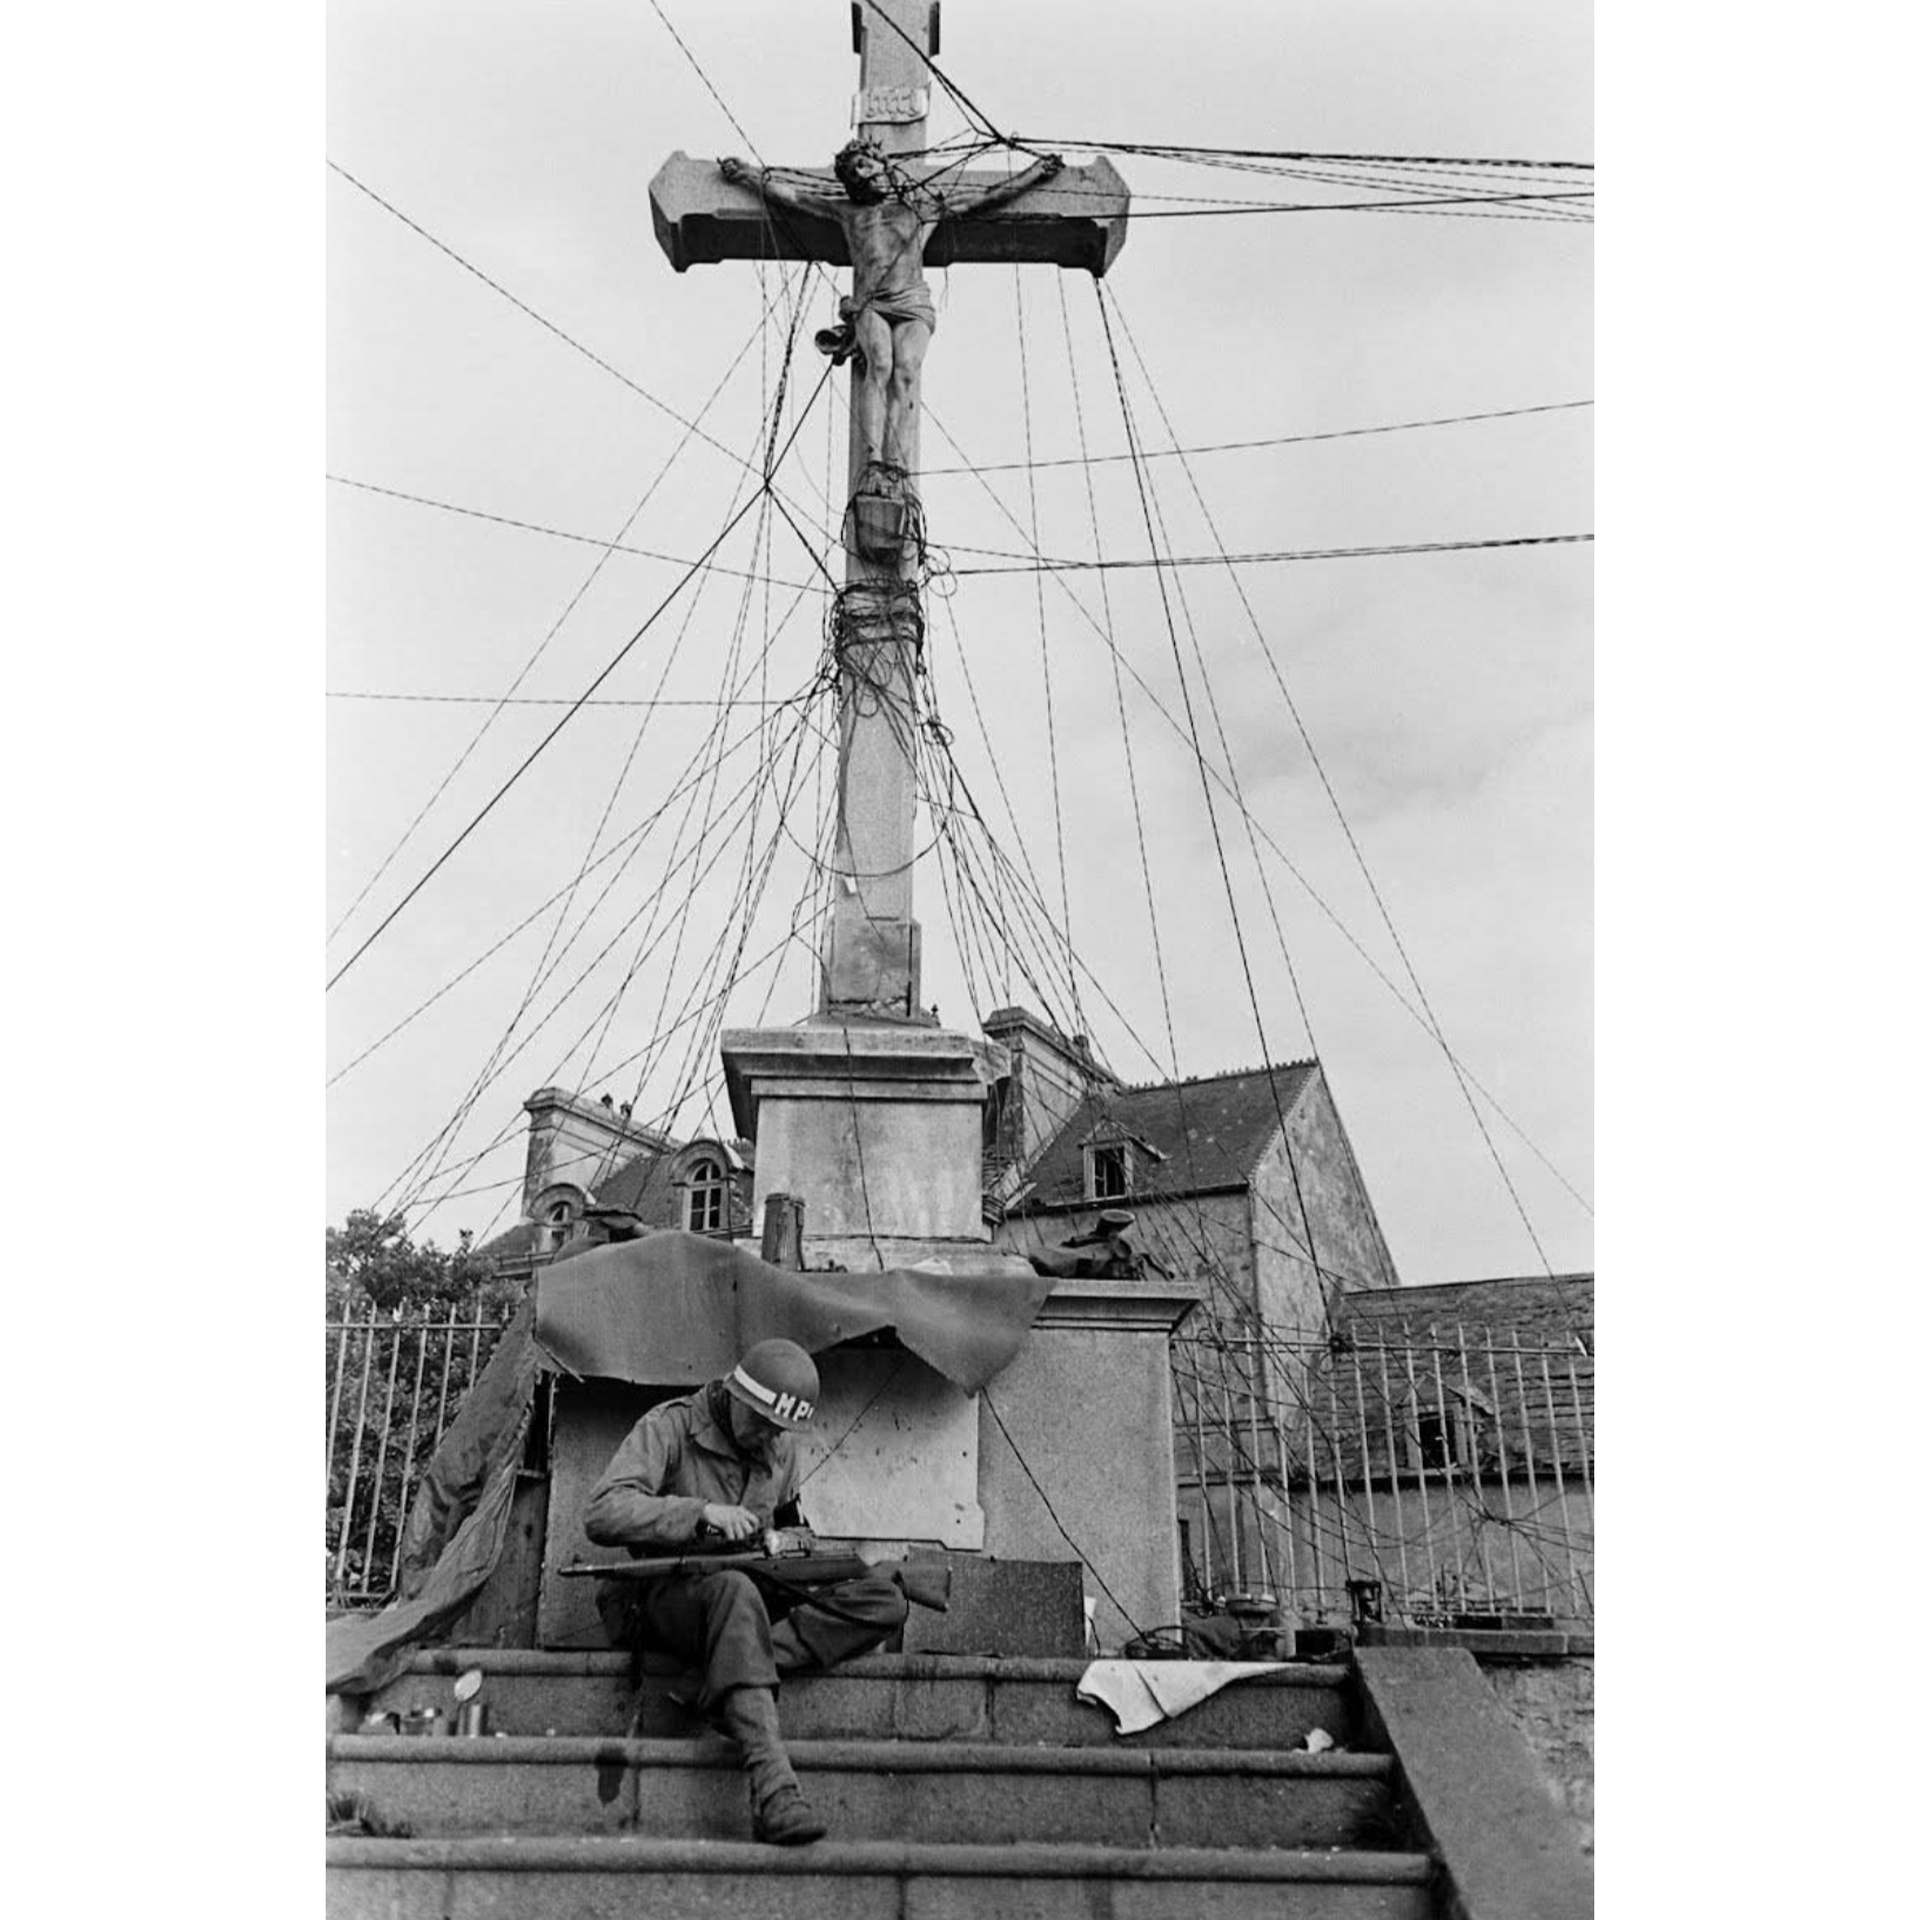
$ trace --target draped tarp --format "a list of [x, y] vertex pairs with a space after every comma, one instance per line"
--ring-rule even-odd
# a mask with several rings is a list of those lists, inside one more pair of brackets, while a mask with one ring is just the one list
[[399, 1597], [377, 1613], [350, 1613], [327, 1622], [327, 1692], [374, 1692], [405, 1668], [410, 1648], [466, 1609], [498, 1562], [503, 1547], [538, 1377], [545, 1363], [535, 1342], [531, 1302], [517, 1312], [429, 1462], [409, 1513], [401, 1553]]
[[376, 1691], [405, 1669], [411, 1649], [464, 1612], [499, 1562], [539, 1374], [547, 1370], [654, 1385], [692, 1385], [721, 1376], [754, 1341], [781, 1335], [814, 1352], [890, 1326], [908, 1349], [969, 1393], [978, 1391], [1015, 1357], [1054, 1282], [1016, 1261], [1003, 1272], [964, 1275], [905, 1269], [861, 1274], [796, 1272], [771, 1265], [729, 1243], [684, 1233], [662, 1232], [573, 1254], [540, 1272], [534, 1298], [516, 1314], [429, 1463], [402, 1543], [399, 1597], [376, 1614], [348, 1614], [327, 1624], [327, 1691], [361, 1694]]
[[678, 1232], [658, 1232], [637, 1240], [598, 1247], [542, 1271], [536, 1283], [537, 1338], [554, 1362], [572, 1374], [652, 1384], [696, 1384], [723, 1375], [747, 1346], [768, 1337], [787, 1337], [813, 1352], [890, 1327], [909, 1350], [968, 1393], [977, 1392], [1014, 1357], [1054, 1282], [1009, 1256], [1003, 1272], [960, 1274], [911, 1269], [861, 1273], [795, 1271], [777, 1267], [722, 1240]]

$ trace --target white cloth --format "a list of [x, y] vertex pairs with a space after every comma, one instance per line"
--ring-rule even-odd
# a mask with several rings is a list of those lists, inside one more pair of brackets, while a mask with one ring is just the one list
[[1238, 1679], [1280, 1670], [1276, 1663], [1165, 1661], [1134, 1661], [1107, 1659], [1091, 1663], [1076, 1685], [1076, 1697], [1105, 1706], [1115, 1715], [1120, 1735], [1139, 1732], [1186, 1711]]

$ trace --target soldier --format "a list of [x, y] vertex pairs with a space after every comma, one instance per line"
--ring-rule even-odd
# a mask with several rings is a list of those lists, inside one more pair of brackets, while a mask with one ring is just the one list
[[[825, 1668], [878, 1645], [903, 1624], [909, 1602], [897, 1564], [820, 1590], [825, 1606], [776, 1598], [772, 1614], [760, 1584], [739, 1569], [678, 1572], [622, 1590], [627, 1616], [610, 1622], [617, 1636], [668, 1652], [701, 1671], [700, 1709], [742, 1747], [756, 1839], [787, 1846], [818, 1840], [826, 1828], [801, 1795], [782, 1737], [775, 1703], [782, 1673]], [[583, 1520], [589, 1541], [636, 1550], [688, 1549], [705, 1540], [745, 1546], [772, 1524], [797, 1525], [797, 1447], [793, 1435], [811, 1422], [819, 1394], [818, 1372], [807, 1352], [791, 1340], [771, 1339], [753, 1345], [724, 1379], [650, 1409], [625, 1438], [588, 1502]]]

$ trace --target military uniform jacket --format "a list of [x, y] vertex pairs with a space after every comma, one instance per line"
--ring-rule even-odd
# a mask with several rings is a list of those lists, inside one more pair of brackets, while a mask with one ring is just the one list
[[777, 1434], [765, 1466], [743, 1457], [715, 1412], [714, 1397], [725, 1390], [716, 1383], [651, 1409], [629, 1432], [590, 1497], [584, 1515], [585, 1534], [592, 1543], [641, 1549], [679, 1547], [692, 1542], [707, 1502], [749, 1508], [763, 1524], [770, 1524], [774, 1510], [797, 1495], [797, 1445], [790, 1433]]

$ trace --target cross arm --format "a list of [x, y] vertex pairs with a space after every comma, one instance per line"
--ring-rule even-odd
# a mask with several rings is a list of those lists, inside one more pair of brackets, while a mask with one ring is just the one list
[[[947, 190], [957, 209], [929, 239], [924, 260], [929, 267], [986, 262], [1059, 265], [1103, 276], [1124, 244], [1129, 194], [1123, 178], [1104, 155], [1088, 166], [1068, 166], [1006, 206], [980, 213], [969, 210], [974, 196], [965, 177]], [[845, 238], [836, 219], [821, 213], [769, 208], [751, 186], [726, 182], [717, 163], [675, 152], [651, 181], [649, 195], [656, 238], [676, 271], [724, 260], [810, 259], [838, 267], [849, 264]], [[781, 169], [799, 198], [817, 194], [823, 205], [834, 193], [830, 171]], [[993, 192], [1009, 183], [997, 178], [979, 183], [982, 192]]]
[[801, 174], [790, 180], [771, 169], [752, 165], [731, 157], [718, 162], [720, 175], [729, 185], [745, 187], [784, 212], [828, 219], [836, 218], [836, 208], [831, 200]]
[[975, 187], [963, 180], [964, 199], [953, 205], [949, 217], [978, 217], [1002, 205], [1008, 204], [1063, 172], [1064, 164], [1058, 155], [1048, 155], [1036, 160], [1021, 172], [988, 185]]
[[818, 199], [818, 211], [777, 204], [772, 213], [753, 185], [726, 181], [717, 162], [674, 152], [650, 183], [649, 193], [655, 236], [677, 273], [693, 265], [729, 260], [813, 260], [844, 267], [850, 262], [840, 223], [824, 210], [832, 189], [832, 173], [782, 169], [793, 202]]

